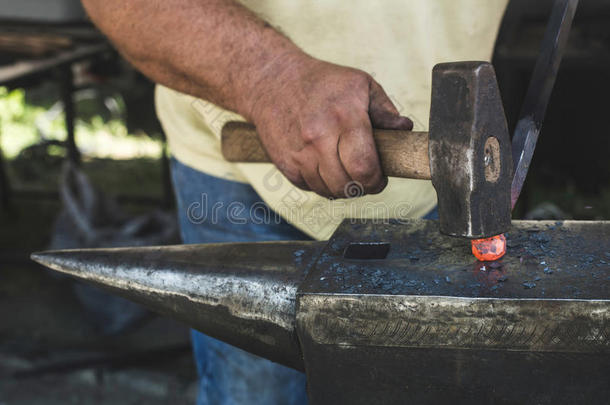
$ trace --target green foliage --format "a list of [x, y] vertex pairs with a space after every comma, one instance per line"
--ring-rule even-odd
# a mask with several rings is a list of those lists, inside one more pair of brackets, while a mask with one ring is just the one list
[[4, 87], [0, 87], [0, 145], [4, 155], [10, 158], [14, 156], [24, 147], [34, 143], [38, 138], [34, 123], [37, 115], [44, 111], [42, 107], [31, 106], [26, 103], [25, 98], [25, 91], [21, 89], [17, 89], [10, 91]]
[[23, 90], [19, 89], [10, 92], [4, 87], [0, 87], [0, 120], [4, 121], [19, 121], [23, 119], [25, 110], [25, 94]]
[[[66, 135], [65, 122], [63, 112], [54, 117], [53, 113], [42, 115], [50, 111], [43, 107], [27, 104], [25, 89], [17, 89], [10, 91], [4, 87], [0, 87], [0, 148], [4, 156], [11, 159], [18, 155], [21, 150], [40, 141], [41, 136], [40, 129], [47, 139], [65, 140]], [[93, 156], [113, 157], [120, 159], [138, 157], [157, 157], [161, 152], [161, 145], [148, 137], [136, 136], [130, 136], [123, 120], [106, 118], [100, 113], [100, 104], [85, 99], [76, 106], [78, 116], [75, 125], [77, 143], [86, 154]], [[125, 107], [120, 97], [116, 101], [123, 112]], [[61, 154], [61, 150], [53, 150], [52, 154]], [[53, 100], [54, 95], [49, 94], [49, 100]]]

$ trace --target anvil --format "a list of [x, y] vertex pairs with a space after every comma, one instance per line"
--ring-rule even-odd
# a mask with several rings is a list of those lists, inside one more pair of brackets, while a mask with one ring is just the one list
[[478, 262], [470, 255], [468, 241], [439, 234], [437, 222], [424, 220], [402, 221], [345, 220], [329, 241], [241, 243], [59, 251], [34, 254], [32, 259], [52, 268], [101, 286], [235, 346], [306, 373], [311, 404], [431, 403], [544, 404], [602, 404], [610, 397], [610, 222], [556, 221], [515, 221], [508, 237], [509, 251], [500, 262]]

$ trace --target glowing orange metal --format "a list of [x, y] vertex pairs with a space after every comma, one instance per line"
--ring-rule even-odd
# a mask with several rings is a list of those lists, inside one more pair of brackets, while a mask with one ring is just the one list
[[503, 233], [489, 238], [472, 240], [472, 251], [475, 257], [480, 261], [492, 261], [501, 258], [506, 252], [506, 239]]

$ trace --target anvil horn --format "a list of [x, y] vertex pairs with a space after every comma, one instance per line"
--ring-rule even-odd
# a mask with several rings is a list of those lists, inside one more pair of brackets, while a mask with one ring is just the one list
[[165, 315], [183, 321], [188, 325], [213, 337], [263, 357], [298, 370], [305, 370], [296, 332], [296, 293], [310, 266], [307, 262], [315, 259], [325, 243], [311, 242], [293, 242], [255, 243], [212, 244], [153, 247], [90, 249], [34, 253], [31, 258], [40, 264], [99, 286]]

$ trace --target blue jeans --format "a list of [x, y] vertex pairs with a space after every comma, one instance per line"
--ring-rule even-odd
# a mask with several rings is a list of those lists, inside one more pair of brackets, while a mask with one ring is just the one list
[[[188, 244], [197, 243], [259, 241], [274, 240], [306, 240], [310, 238], [284, 221], [265, 223], [254, 222], [249, 214], [250, 207], [260, 207], [264, 204], [251, 186], [207, 175], [172, 159], [172, 178], [176, 196], [179, 221], [183, 242]], [[299, 372], [246, 352], [193, 330], [191, 336], [199, 380], [198, 404], [269, 404], [307, 404], [305, 375]]]

